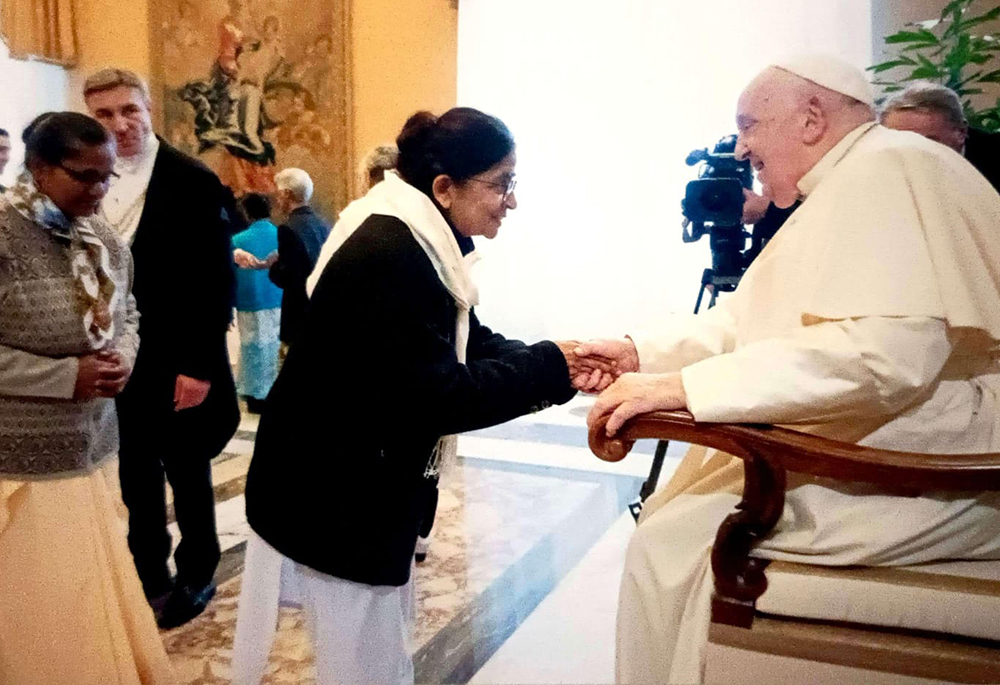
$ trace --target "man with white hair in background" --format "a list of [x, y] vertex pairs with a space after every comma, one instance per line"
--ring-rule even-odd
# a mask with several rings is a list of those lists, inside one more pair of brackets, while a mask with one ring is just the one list
[[964, 155], [976, 169], [980, 171], [995, 188], [1000, 192], [1000, 134], [992, 133], [969, 127], [961, 101], [954, 91], [943, 85], [926, 81], [917, 81], [891, 96], [883, 105], [880, 115], [880, 123], [889, 128], [914, 132], [941, 143]]
[[278, 229], [278, 255], [269, 272], [270, 280], [283, 289], [281, 321], [280, 325], [281, 355], [282, 360], [301, 327], [308, 301], [306, 282], [316, 263], [322, 246], [330, 231], [330, 226], [322, 220], [310, 205], [313, 192], [313, 182], [306, 171], [296, 168], [287, 168], [275, 174], [278, 210], [288, 215], [285, 221]]
[[[686, 409], [700, 422], [745, 422], [781, 424], [818, 435], [880, 448], [943, 453], [1000, 451], [1000, 371], [995, 354], [1000, 337], [1000, 197], [965, 160], [931, 141], [876, 125], [871, 91], [861, 71], [836, 59], [816, 55], [793, 58], [768, 67], [752, 81], [738, 100], [738, 157], [751, 160], [769, 197], [781, 208], [804, 201], [747, 271], [735, 293], [702, 315], [667, 318], [659, 334], [583, 344], [577, 353], [614, 357], [624, 372], [596, 401], [588, 422], [608, 417], [607, 432], [613, 435], [628, 417], [655, 410]], [[669, 484], [649, 499], [627, 552], [618, 613], [617, 678], [620, 682], [701, 682], [713, 584], [709, 555], [717, 528], [739, 501], [742, 463], [724, 454], [692, 449]], [[790, 487], [779, 525], [755, 547], [755, 556], [822, 565], [904, 565], [948, 558], [999, 558], [1000, 553], [998, 497], [926, 493], [918, 497], [899, 497], [867, 487], [831, 486], [811, 482]]]

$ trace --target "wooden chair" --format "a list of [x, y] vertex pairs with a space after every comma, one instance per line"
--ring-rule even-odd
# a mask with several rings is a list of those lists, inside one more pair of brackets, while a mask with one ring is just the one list
[[735, 511], [724, 520], [716, 536], [711, 559], [715, 582], [705, 681], [723, 683], [926, 683], [931, 682], [1000, 683], [1000, 561], [959, 561], [907, 567], [830, 568], [761, 560], [751, 556], [755, 542], [776, 526], [784, 507], [787, 472], [914, 491], [941, 490], [977, 492], [1000, 490], [1000, 454], [934, 455], [875, 450], [766, 425], [698, 424], [687, 412], [656, 412], [633, 418], [613, 440], [606, 439], [603, 420], [590, 432], [591, 451], [607, 462], [624, 458], [635, 440], [646, 438], [683, 441], [718, 449], [744, 460], [744, 494]]

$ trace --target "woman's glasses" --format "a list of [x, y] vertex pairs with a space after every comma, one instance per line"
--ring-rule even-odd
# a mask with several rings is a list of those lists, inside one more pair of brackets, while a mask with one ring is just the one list
[[58, 162], [57, 166], [65, 172], [72, 179], [82, 184], [89, 185], [103, 185], [109, 183], [112, 178], [119, 178], [119, 175], [113, 171], [107, 173], [103, 173], [94, 169], [79, 170], [68, 167]]
[[498, 190], [501, 195], [501, 202], [505, 202], [514, 191], [517, 183], [516, 178], [512, 178], [505, 182], [495, 181], [489, 181], [481, 179], [471, 178], [469, 180], [490, 186]]

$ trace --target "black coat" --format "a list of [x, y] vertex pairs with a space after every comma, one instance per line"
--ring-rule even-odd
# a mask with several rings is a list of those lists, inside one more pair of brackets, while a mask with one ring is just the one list
[[[234, 288], [234, 274], [230, 249], [228, 203], [224, 186], [207, 167], [161, 141], [132, 248], [135, 275], [133, 289], [140, 315], [140, 347], [132, 377], [118, 400], [123, 445], [134, 445], [165, 438], [163, 431], [180, 440], [190, 455], [211, 458], [218, 454], [233, 435], [240, 420], [225, 336], [230, 322]], [[212, 382], [207, 399], [201, 405], [178, 412], [173, 411], [175, 380], [178, 374]]]
[[1000, 191], [1000, 133], [991, 133], [972, 128], [970, 128], [966, 142], [965, 153], [966, 158], [993, 186], [996, 190]]
[[280, 329], [280, 339], [288, 345], [293, 341], [302, 325], [308, 301], [306, 282], [317, 262], [321, 248], [331, 230], [310, 206], [296, 208], [290, 213], [285, 224], [278, 227], [278, 260], [272, 266], [269, 273], [271, 280], [283, 290]]
[[523, 414], [569, 400], [574, 395], [564, 357], [551, 341], [528, 345], [491, 332], [472, 313], [466, 365], [458, 362], [455, 350], [456, 306], [407, 226], [396, 218], [376, 215], [367, 219], [328, 262], [310, 301], [302, 336], [296, 341], [269, 396], [260, 423], [246, 488], [247, 518], [253, 530], [289, 558], [332, 576], [373, 585], [402, 585], [407, 581], [418, 533], [436, 484], [422, 475], [438, 437], [501, 423]]

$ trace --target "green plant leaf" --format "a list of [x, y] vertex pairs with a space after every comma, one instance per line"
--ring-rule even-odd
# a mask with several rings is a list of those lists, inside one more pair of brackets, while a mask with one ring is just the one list
[[868, 67], [866, 70], [877, 74], [882, 72], [902, 66], [915, 66], [916, 64], [915, 60], [902, 58], [885, 62]]
[[909, 81], [923, 79], [933, 79], [940, 78], [944, 75], [940, 70], [933, 66], [921, 66], [911, 72], [909, 76], [903, 78], [904, 81]]
[[963, 86], [975, 80], [982, 75], [983, 75], [983, 71], [977, 71], [961, 80], [958, 85]]
[[939, 18], [907, 23], [903, 29], [885, 37], [885, 44], [891, 48], [892, 57], [867, 69], [882, 78], [873, 79], [885, 94], [900, 91], [907, 82], [919, 79], [927, 79], [952, 88], [965, 100], [963, 104], [970, 122], [979, 121], [995, 130], [1000, 130], [1000, 97], [994, 107], [978, 112], [967, 96], [982, 94], [980, 85], [1000, 83], [1000, 69], [992, 69], [994, 57], [1000, 52], [1000, 32], [992, 32], [976, 35], [971, 31], [993, 21], [1000, 20], [1000, 1], [981, 2], [977, 0], [951, 0], [942, 8]]
[[923, 29], [919, 31], [900, 31], [885, 38], [885, 42], [888, 44], [910, 43], [915, 42], [927, 45], [937, 45], [940, 41], [934, 34], [929, 31]]
[[957, 10], [960, 12], [963, 6], [967, 4], [968, 0], [954, 0], [948, 3], [941, 11], [940, 20], [945, 21]]
[[978, 16], [963, 20], [956, 25], [956, 30], [966, 32], [975, 26], [992, 21], [1000, 18], [1000, 5], [983, 14]]
[[923, 55], [917, 55], [917, 58], [920, 64], [924, 67], [937, 69], [939, 67], [933, 63], [930, 59]]

